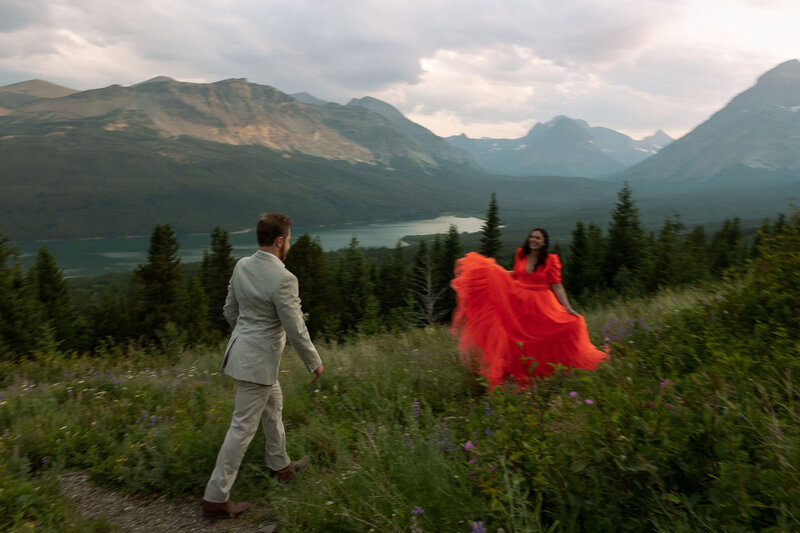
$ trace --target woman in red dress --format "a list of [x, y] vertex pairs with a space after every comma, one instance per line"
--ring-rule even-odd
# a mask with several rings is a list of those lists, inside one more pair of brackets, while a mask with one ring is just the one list
[[549, 252], [549, 237], [545, 229], [535, 228], [529, 234], [522, 248], [518, 249], [512, 272], [505, 270], [492, 259], [473, 252], [456, 261], [455, 276], [451, 284], [457, 295], [458, 304], [453, 317], [452, 332], [458, 337], [462, 363], [469, 368], [486, 376], [491, 391], [511, 375], [522, 388], [527, 387], [533, 377], [553, 374], [555, 363], [574, 368], [593, 369], [607, 356], [590, 342], [584, 318], [573, 310], [561, 282], [561, 264], [557, 255]]

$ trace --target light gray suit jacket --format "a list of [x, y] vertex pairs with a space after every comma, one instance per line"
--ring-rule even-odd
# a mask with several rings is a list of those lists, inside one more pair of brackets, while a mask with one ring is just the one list
[[226, 349], [222, 365], [224, 372], [235, 379], [267, 385], [277, 383], [281, 357], [288, 338], [310, 372], [322, 364], [317, 351], [310, 339], [301, 311], [297, 279], [276, 256], [260, 250], [251, 256], [240, 259], [235, 266], [229, 285], [227, 297], [223, 312], [228, 322], [234, 329]]

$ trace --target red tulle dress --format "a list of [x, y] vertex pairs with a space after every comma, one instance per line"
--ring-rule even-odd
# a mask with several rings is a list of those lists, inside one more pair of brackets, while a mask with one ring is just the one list
[[522, 388], [527, 387], [533, 377], [542, 377], [554, 373], [554, 363], [574, 368], [593, 369], [607, 356], [591, 343], [583, 316], [569, 314], [551, 290], [550, 284], [561, 284], [561, 264], [557, 254], [549, 254], [545, 264], [530, 274], [526, 269], [527, 258], [518, 249], [512, 275], [494, 260], [473, 252], [458, 260], [455, 269], [456, 275], [451, 284], [457, 295], [457, 306], [453, 316], [452, 332], [458, 339], [462, 363], [468, 368], [487, 377], [491, 391], [511, 375]]

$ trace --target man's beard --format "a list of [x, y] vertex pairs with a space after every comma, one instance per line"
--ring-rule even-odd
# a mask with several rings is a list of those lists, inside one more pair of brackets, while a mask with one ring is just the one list
[[285, 241], [281, 247], [278, 251], [278, 256], [281, 261], [285, 262], [288, 252], [289, 248], [288, 243], [289, 242]]

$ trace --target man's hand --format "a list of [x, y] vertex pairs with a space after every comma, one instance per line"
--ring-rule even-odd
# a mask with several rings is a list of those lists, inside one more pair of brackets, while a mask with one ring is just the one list
[[316, 376], [312, 379], [312, 383], [318, 380], [321, 376], [323, 372], [323, 365], [319, 365], [313, 372]]

